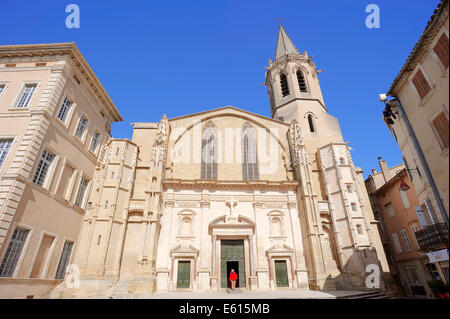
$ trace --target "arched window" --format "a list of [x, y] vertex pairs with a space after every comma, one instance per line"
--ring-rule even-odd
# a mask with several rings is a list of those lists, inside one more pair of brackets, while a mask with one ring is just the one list
[[310, 130], [310, 132], [316, 132], [316, 129], [314, 121], [313, 116], [312, 114], [308, 114], [308, 116], [307, 117]]
[[217, 179], [217, 132], [216, 128], [212, 122], [208, 122], [205, 126], [202, 136], [202, 143], [201, 166], [201, 179], [209, 179], [213, 180]]
[[296, 72], [299, 86], [300, 91], [303, 92], [308, 92], [308, 91], [305, 78], [302, 71], [300, 70], [299, 70]]
[[289, 89], [287, 79], [285, 74], [281, 74], [280, 77], [280, 81], [282, 96], [284, 97], [289, 95]]
[[257, 152], [255, 131], [253, 127], [249, 123], [245, 123], [243, 127], [242, 135], [241, 139], [242, 143], [242, 168], [243, 180], [255, 180], [259, 179], [258, 165]]

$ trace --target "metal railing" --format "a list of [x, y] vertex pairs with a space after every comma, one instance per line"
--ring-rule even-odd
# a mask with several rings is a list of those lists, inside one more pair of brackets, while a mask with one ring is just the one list
[[428, 226], [421, 230], [414, 232], [421, 250], [430, 250], [445, 246], [448, 247], [449, 239], [449, 231], [447, 225], [444, 223], [437, 223]]

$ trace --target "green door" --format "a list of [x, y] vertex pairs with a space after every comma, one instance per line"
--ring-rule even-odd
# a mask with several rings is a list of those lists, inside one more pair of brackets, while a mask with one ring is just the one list
[[177, 288], [190, 288], [190, 261], [178, 261], [177, 283]]
[[246, 283], [245, 269], [244, 254], [244, 240], [221, 240], [221, 288], [227, 288], [229, 274], [227, 269], [230, 268], [230, 264], [236, 264], [238, 269], [234, 269], [238, 274], [238, 280], [237, 287], [244, 288]]
[[289, 287], [287, 272], [287, 265], [285, 260], [275, 260], [275, 267], [276, 283], [277, 287]]

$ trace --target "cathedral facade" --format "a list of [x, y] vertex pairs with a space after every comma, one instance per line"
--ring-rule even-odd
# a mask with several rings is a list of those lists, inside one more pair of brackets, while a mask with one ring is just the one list
[[[115, 294], [179, 291], [213, 291], [227, 288], [230, 268], [238, 273], [238, 287], [251, 290], [304, 288], [326, 290], [345, 289], [366, 290], [367, 265], [376, 265], [381, 274], [389, 271], [360, 169], [353, 164], [349, 145], [343, 139], [337, 119], [328, 113], [321, 93], [316, 66], [306, 52], [300, 53], [280, 25], [275, 57], [266, 68], [266, 77], [272, 117], [268, 118], [230, 106], [194, 114], [169, 119], [164, 115], [159, 123], [135, 123], [132, 140], [111, 139], [105, 147], [102, 159], [98, 162], [76, 251], [74, 263], [78, 266], [80, 277], [79, 295], [87, 295], [105, 291]], [[385, 283], [381, 275], [381, 289]]]

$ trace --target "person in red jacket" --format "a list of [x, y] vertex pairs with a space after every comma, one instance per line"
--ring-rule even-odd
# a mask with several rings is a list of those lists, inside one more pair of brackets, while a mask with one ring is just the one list
[[229, 278], [231, 282], [232, 290], [235, 290], [236, 283], [237, 277], [238, 279], [238, 274], [233, 270], [235, 269], [231, 269], [231, 271], [229, 277]]

